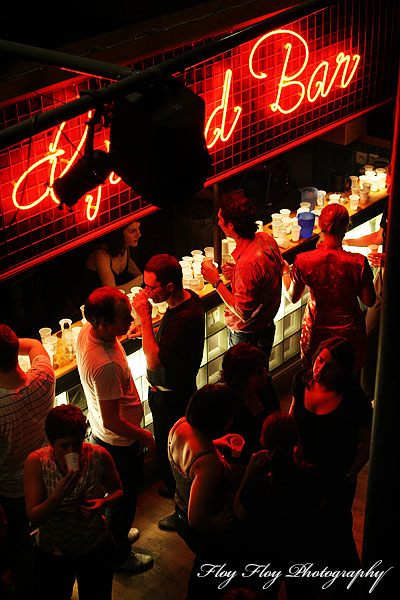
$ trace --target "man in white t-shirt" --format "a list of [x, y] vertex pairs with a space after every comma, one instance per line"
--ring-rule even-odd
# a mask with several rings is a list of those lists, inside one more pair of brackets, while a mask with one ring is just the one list
[[139, 532], [132, 527], [136, 509], [137, 497], [137, 486], [142, 474], [141, 449], [146, 446], [148, 450], [145, 460], [150, 461], [155, 453], [154, 439], [150, 432], [140, 427], [143, 414], [142, 404], [131, 374], [124, 349], [117, 338], [127, 333], [132, 322], [131, 307], [128, 298], [116, 288], [103, 287], [95, 290], [85, 302], [85, 317], [88, 322], [82, 328], [77, 341], [76, 355], [78, 368], [88, 407], [88, 416], [92, 431], [89, 441], [102, 446], [107, 449], [113, 458], [122, 483], [124, 495], [122, 501], [108, 511], [107, 517], [118, 548], [117, 568], [137, 573], [153, 566], [153, 558], [149, 555], [136, 553], [131, 550], [131, 544], [139, 536]]
[[[32, 597], [32, 560], [30, 548], [30, 532], [29, 523], [26, 514], [23, 478], [23, 470], [26, 457], [33, 451], [47, 444], [44, 426], [45, 418], [53, 406], [55, 394], [55, 375], [47, 352], [38, 340], [18, 337], [7, 325], [0, 325], [0, 505], [3, 509], [7, 520], [7, 550], [9, 558], [9, 565], [16, 598], [26, 599]], [[29, 356], [31, 367], [26, 373], [19, 367], [18, 354]]]

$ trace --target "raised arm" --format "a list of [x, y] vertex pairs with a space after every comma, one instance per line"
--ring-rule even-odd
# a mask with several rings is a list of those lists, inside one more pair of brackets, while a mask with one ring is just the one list
[[109, 253], [103, 248], [97, 248], [90, 257], [90, 261], [95, 268], [101, 280], [102, 286], [116, 287], [116, 283], [114, 275], [111, 268], [111, 258]]
[[33, 452], [27, 457], [24, 467], [24, 485], [27, 517], [34, 523], [38, 525], [47, 521], [54, 513], [61, 502], [67, 494], [71, 492], [75, 485], [80, 471], [69, 471], [58, 483], [52, 494], [48, 497], [43, 483], [41, 463], [37, 453]]
[[49, 358], [48, 354], [42, 343], [37, 340], [28, 338], [19, 338], [19, 349], [18, 354], [28, 356], [31, 362], [38, 356], [45, 356]]
[[282, 275], [282, 279], [284, 287], [285, 294], [290, 301], [294, 304], [300, 300], [304, 291], [305, 286], [292, 280], [290, 274], [290, 268], [288, 262], [284, 260], [284, 266]]
[[134, 295], [132, 301], [132, 305], [139, 317], [141, 324], [142, 346], [146, 359], [148, 370], [156, 370], [162, 366], [159, 356], [159, 347], [155, 337], [152, 325], [151, 310], [151, 306], [148, 300], [147, 296], [142, 289], [139, 293]]

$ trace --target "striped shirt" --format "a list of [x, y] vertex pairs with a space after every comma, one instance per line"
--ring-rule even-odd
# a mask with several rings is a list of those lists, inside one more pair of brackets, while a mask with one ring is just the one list
[[47, 415], [53, 406], [55, 395], [55, 374], [48, 357], [43, 355], [35, 357], [28, 372], [26, 381], [20, 388], [13, 390], [0, 388], [0, 495], [8, 497], [24, 497], [23, 474], [24, 461], [31, 452], [47, 444], [44, 428], [44, 422]]
[[271, 324], [280, 306], [281, 298], [283, 260], [278, 246], [274, 238], [264, 232], [257, 232], [253, 240], [241, 238], [232, 254], [236, 262], [231, 279], [231, 287], [235, 302], [235, 314], [226, 306], [225, 311], [225, 320], [227, 327], [234, 331], [257, 332]]

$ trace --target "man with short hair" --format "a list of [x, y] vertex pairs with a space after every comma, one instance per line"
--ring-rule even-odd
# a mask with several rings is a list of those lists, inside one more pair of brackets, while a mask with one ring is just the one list
[[149, 452], [144, 460], [150, 461], [155, 454], [154, 439], [150, 432], [140, 427], [143, 416], [143, 407], [128, 364], [125, 352], [118, 338], [126, 334], [132, 322], [131, 307], [128, 299], [118, 288], [102, 287], [93, 291], [85, 303], [85, 317], [88, 323], [83, 326], [78, 337], [76, 352], [77, 364], [88, 407], [88, 416], [91, 427], [90, 442], [104, 447], [112, 456], [123, 487], [123, 498], [121, 502], [107, 511], [107, 518], [118, 548], [117, 568], [137, 573], [153, 566], [153, 559], [150, 555], [136, 553], [131, 550], [131, 545], [139, 536], [138, 530], [132, 527], [137, 505], [137, 486], [142, 474], [141, 449], [146, 446]]
[[244, 342], [260, 347], [269, 359], [274, 339], [275, 329], [274, 318], [279, 308], [281, 300], [282, 278], [284, 263], [278, 246], [273, 237], [264, 232], [257, 232], [255, 205], [241, 192], [233, 192], [222, 197], [218, 223], [227, 237], [233, 238], [236, 242], [236, 247], [232, 254], [235, 262], [227, 262], [221, 267], [225, 278], [231, 282], [231, 291], [223, 284], [215, 265], [202, 263], [202, 275], [218, 292], [225, 304], [225, 321], [228, 328], [229, 346]]
[[[159, 493], [167, 497], [173, 497], [175, 492], [175, 482], [168, 459], [167, 444], [169, 431], [178, 419], [184, 416], [189, 399], [196, 390], [196, 377], [202, 360], [204, 344], [204, 310], [198, 296], [190, 290], [184, 289], [182, 283], [182, 269], [175, 257], [165, 254], [159, 254], [149, 260], [144, 269], [144, 289], [133, 297], [132, 306], [140, 318], [141, 326], [132, 326], [130, 334], [133, 337], [141, 335], [143, 349], [147, 362], [147, 377], [150, 384], [149, 403], [152, 412], [158, 464], [165, 487], [160, 489]], [[167, 302], [168, 308], [156, 333], [153, 331], [149, 298], [155, 303]], [[159, 528], [167, 530], [175, 530], [173, 514], [159, 521]]]
[[[12, 581], [15, 588], [16, 599], [24, 599], [32, 597], [32, 560], [30, 548], [30, 534], [29, 523], [26, 514], [23, 479], [23, 471], [25, 459], [30, 453], [47, 444], [44, 426], [45, 418], [53, 406], [55, 395], [55, 375], [47, 352], [38, 340], [26, 338], [18, 338], [8, 325], [0, 325], [0, 505], [3, 509], [7, 520], [7, 543]], [[28, 355], [31, 363], [30, 369], [25, 373], [18, 364], [18, 355]]]

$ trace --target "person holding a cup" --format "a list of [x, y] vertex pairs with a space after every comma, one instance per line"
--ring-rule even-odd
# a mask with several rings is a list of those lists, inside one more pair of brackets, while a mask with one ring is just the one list
[[346, 252], [342, 247], [343, 239], [349, 225], [349, 213], [345, 206], [338, 204], [329, 204], [323, 208], [319, 219], [320, 239], [315, 250], [301, 253], [296, 256], [291, 270], [286, 262], [283, 278], [286, 293], [291, 302], [296, 303], [302, 296], [305, 286], [309, 286], [310, 294], [304, 316], [300, 344], [303, 366], [309, 365], [316, 348], [321, 341], [333, 336], [341, 336], [349, 340], [356, 350], [355, 370], [360, 370], [366, 359], [366, 334], [364, 317], [359, 304], [359, 299], [367, 306], [372, 306], [375, 302], [375, 294], [372, 271], [367, 259], [362, 254]]
[[232, 254], [235, 262], [227, 262], [222, 265], [222, 272], [225, 278], [231, 282], [231, 292], [225, 285], [221, 279], [217, 268], [211, 264], [202, 264], [202, 275], [214, 287], [225, 303], [225, 320], [228, 330], [229, 346], [243, 342], [261, 347], [269, 360], [275, 332], [274, 318], [279, 308], [281, 299], [283, 261], [276, 239], [264, 232], [257, 232], [255, 205], [240, 190], [222, 196], [218, 223], [225, 235], [234, 239], [236, 243], [236, 247]]
[[116, 548], [103, 513], [106, 508], [122, 499], [122, 486], [111, 455], [101, 446], [84, 443], [87, 426], [86, 418], [77, 406], [69, 404], [56, 407], [48, 413], [45, 423], [45, 430], [49, 445], [33, 452], [26, 458], [24, 474], [27, 514], [32, 523], [38, 526], [34, 562], [34, 600], [66, 599], [71, 597], [75, 579], [77, 579], [79, 600], [95, 599], [111, 600]]
[[[55, 374], [48, 354], [39, 340], [27, 338], [18, 338], [8, 325], [0, 325], [0, 496], [0, 504], [5, 512], [7, 523], [7, 549], [11, 577], [14, 587], [16, 600], [24, 600], [32, 597], [32, 561], [30, 539], [30, 526], [26, 513], [23, 478], [24, 461], [29, 454], [46, 443], [44, 428], [45, 418], [53, 406], [55, 397]], [[26, 372], [19, 366], [18, 355], [28, 357], [30, 364]]]

